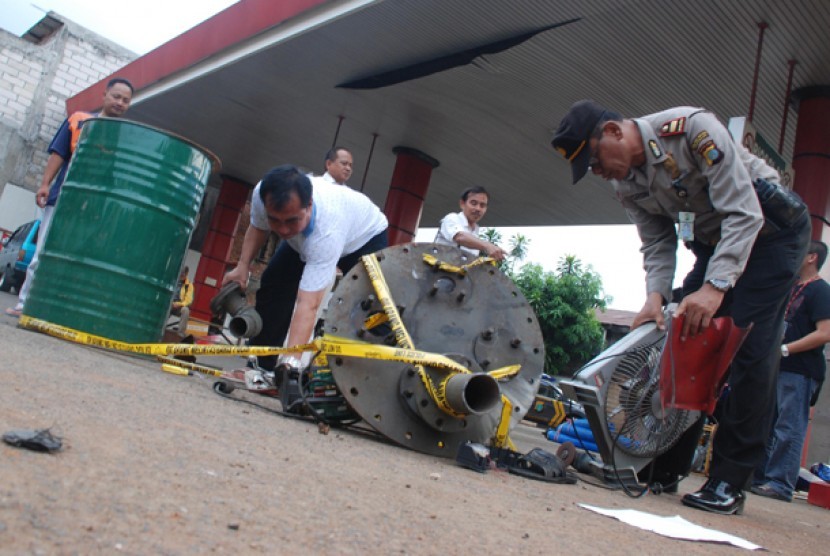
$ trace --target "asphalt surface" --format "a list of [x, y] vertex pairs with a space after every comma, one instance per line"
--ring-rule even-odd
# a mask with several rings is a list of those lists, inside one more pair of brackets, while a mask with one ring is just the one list
[[[323, 435], [313, 423], [282, 417], [259, 407], [224, 399], [211, 390], [212, 379], [203, 375], [184, 377], [161, 372], [156, 361], [76, 345], [17, 327], [17, 319], [1, 314], [0, 325], [0, 431], [48, 428], [63, 439], [64, 450], [51, 455], [0, 444], [0, 554], [180, 554], [223, 553], [400, 554], [734, 554], [742, 549], [724, 545], [674, 540], [583, 510], [581, 503], [612, 509], [634, 509], [662, 516], [679, 515], [696, 524], [736, 535], [778, 554], [822, 554], [830, 544], [830, 512], [799, 499], [790, 504], [750, 495], [744, 516], [717, 516], [681, 506], [681, 494], [696, 490], [705, 479], [695, 475], [680, 484], [680, 494], [647, 495], [637, 500], [595, 484], [591, 477], [572, 486], [528, 480], [496, 469], [481, 474], [460, 467], [452, 461], [409, 451], [366, 433], [338, 429]], [[511, 435], [522, 452], [538, 445], [555, 452], [556, 445], [545, 440], [540, 429], [521, 424]], [[13, 305], [14, 296], [0, 293], [0, 309]], [[279, 404], [254, 397], [253, 401], [276, 409]]]

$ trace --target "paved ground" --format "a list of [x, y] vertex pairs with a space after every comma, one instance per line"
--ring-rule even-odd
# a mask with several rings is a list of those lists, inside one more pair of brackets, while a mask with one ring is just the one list
[[[677, 495], [648, 496], [636, 500], [582, 481], [576, 485], [556, 485], [527, 480], [496, 470], [482, 475], [459, 467], [450, 461], [408, 451], [360, 433], [336, 431], [324, 436], [310, 423], [284, 418], [250, 406], [225, 400], [211, 391], [211, 380], [202, 376], [182, 377], [161, 372], [155, 362], [87, 348], [17, 328], [15, 319], [1, 315], [0, 326], [0, 430], [49, 427], [64, 438], [65, 450], [53, 456], [0, 445], [0, 554], [193, 554], [197, 553], [426, 554], [733, 554], [737, 548], [667, 539], [583, 510], [578, 502], [609, 508], [631, 508], [662, 515], [678, 514], [695, 523], [737, 535], [779, 554], [822, 554], [830, 544], [830, 512], [798, 500], [790, 504], [752, 497], [743, 516], [721, 517], [683, 507]], [[523, 451], [535, 444], [556, 448], [542, 438], [540, 429], [524, 427], [514, 435]], [[703, 479], [694, 476], [681, 484], [681, 494], [696, 489]], [[0, 293], [0, 308], [13, 304], [13, 296]]]

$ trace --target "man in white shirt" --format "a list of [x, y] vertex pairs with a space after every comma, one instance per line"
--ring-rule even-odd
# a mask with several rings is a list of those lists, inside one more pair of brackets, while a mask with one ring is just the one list
[[329, 150], [326, 155], [325, 163], [326, 171], [322, 178], [330, 183], [340, 185], [345, 185], [352, 173], [353, 165], [353, 157], [351, 152], [344, 147], [336, 146]]
[[459, 201], [460, 212], [447, 214], [442, 220], [434, 241], [438, 244], [456, 246], [477, 257], [482, 251], [488, 256], [500, 261], [504, 259], [506, 252], [499, 247], [479, 237], [479, 227], [478, 223], [486, 213], [489, 201], [489, 195], [484, 187], [478, 186], [466, 189], [462, 194]]
[[[251, 261], [267, 240], [271, 230], [283, 240], [262, 275], [255, 308], [263, 320], [262, 332], [250, 341], [252, 345], [289, 346], [307, 343], [312, 335], [319, 307], [333, 282], [337, 266], [347, 273], [363, 255], [376, 252], [387, 246], [387, 219], [368, 197], [349, 188], [330, 184], [320, 178], [309, 178], [293, 165], [284, 165], [271, 169], [253, 191], [250, 222], [237, 266], [223, 277], [223, 285], [234, 280], [246, 288]], [[279, 362], [298, 368], [300, 353], [280, 356]], [[274, 366], [274, 358], [260, 358], [260, 365], [267, 370]]]

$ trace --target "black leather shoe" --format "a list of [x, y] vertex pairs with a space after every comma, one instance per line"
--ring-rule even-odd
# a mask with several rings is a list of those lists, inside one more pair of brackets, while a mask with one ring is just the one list
[[698, 492], [686, 494], [682, 499], [682, 503], [687, 506], [702, 510], [725, 515], [738, 514], [742, 514], [745, 501], [745, 495], [742, 490], [734, 487], [727, 482], [716, 479], [709, 479]]

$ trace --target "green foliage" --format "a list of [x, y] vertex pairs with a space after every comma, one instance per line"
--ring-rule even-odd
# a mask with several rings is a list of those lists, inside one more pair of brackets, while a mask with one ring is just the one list
[[487, 241], [495, 245], [499, 245], [502, 240], [502, 234], [495, 228], [485, 228], [480, 234], [481, 237]]
[[[574, 255], [566, 255], [558, 261], [556, 273], [544, 271], [539, 264], [528, 264], [515, 271], [515, 265], [526, 257], [530, 240], [521, 233], [510, 237], [508, 256], [499, 263], [500, 268], [514, 281], [527, 299], [537, 316], [545, 344], [545, 372], [549, 374], [570, 374], [596, 355], [603, 347], [604, 336], [602, 328], [594, 313], [595, 308], [605, 309], [610, 299], [603, 294], [601, 277], [589, 267], [583, 270], [581, 261]], [[504, 237], [495, 227], [482, 230], [481, 237], [498, 246]]]
[[508, 273], [527, 299], [538, 318], [546, 349], [545, 371], [549, 374], [571, 374], [598, 353], [603, 348], [603, 333], [602, 328], [594, 313], [595, 308], [605, 309], [607, 300], [602, 291], [601, 277], [590, 268], [583, 270], [580, 262], [574, 255], [568, 255], [559, 261], [557, 273], [547, 272], [538, 264], [526, 264], [516, 273]]
[[[513, 272], [515, 265], [526, 258], [531, 240], [522, 234], [514, 234], [509, 241], [509, 247], [506, 258], [498, 263], [499, 268], [509, 275]], [[501, 232], [494, 228], [486, 228], [480, 234], [482, 238], [489, 242], [499, 246], [503, 238]]]

